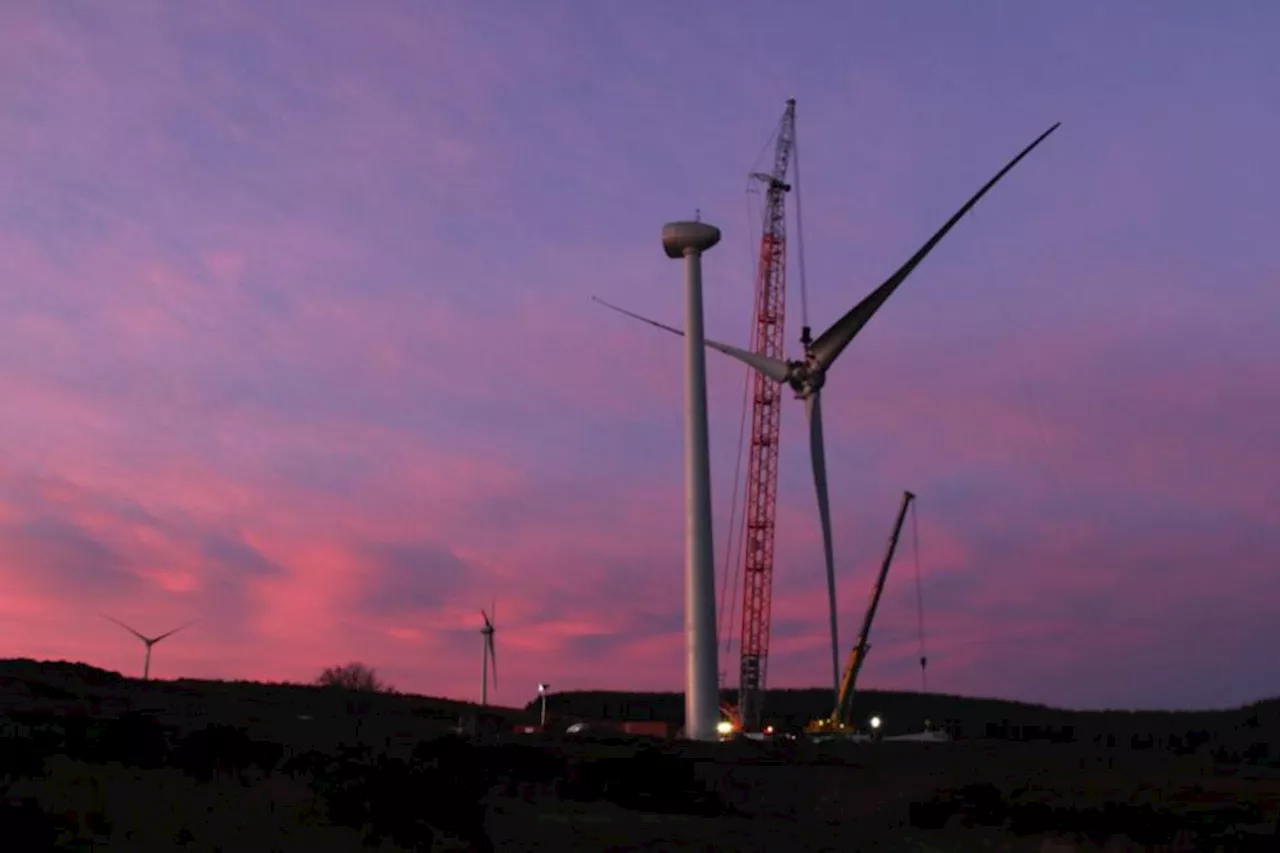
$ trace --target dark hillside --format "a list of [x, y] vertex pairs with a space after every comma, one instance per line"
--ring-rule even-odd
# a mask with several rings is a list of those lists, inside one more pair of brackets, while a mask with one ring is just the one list
[[[0, 660], [0, 820], [14, 849], [183, 850], [388, 850], [561, 850], [680, 849], [1043, 850], [1049, 840], [1078, 840], [1082, 831], [1155, 845], [1191, 832], [1206, 849], [1240, 849], [1241, 833], [1263, 833], [1261, 849], [1274, 850], [1280, 810], [1280, 772], [1270, 767], [1280, 701], [1215, 712], [1073, 712], [1008, 701], [873, 691], [858, 696], [857, 715], [882, 715], [889, 733], [918, 729], [926, 716], [964, 735], [957, 743], [905, 745], [790, 740], [689, 743], [594, 725], [582, 736], [562, 732], [567, 722], [632, 719], [680, 723], [683, 705], [680, 694], [570, 693], [550, 695], [551, 732], [512, 731], [512, 724], [535, 722], [540, 702], [523, 709], [485, 708], [442, 698], [282, 684], [188, 680], [144, 682], [77, 663]], [[826, 710], [826, 690], [773, 691], [769, 707], [778, 723], [796, 725]]]
[[[449, 729], [481, 710], [475, 704], [443, 698], [397, 693], [365, 693], [295, 684], [196, 680], [142, 681], [80, 663], [0, 660], [0, 700], [10, 713], [35, 712], [109, 717], [136, 710], [183, 729], [214, 723], [245, 726], [259, 736], [286, 741], [300, 737], [313, 739], [318, 731], [329, 731], [334, 739], [385, 740], [416, 733]], [[1208, 743], [1232, 750], [1250, 750], [1260, 758], [1280, 758], [1280, 699], [1265, 700], [1235, 709], [1212, 711], [1073, 711], [1014, 701], [910, 692], [865, 690], [854, 699], [854, 719], [882, 718], [887, 736], [920, 730], [926, 718], [958, 738], [1027, 741], [1091, 742], [1118, 747], [1189, 749]], [[548, 694], [548, 715], [559, 724], [574, 721], [658, 720], [677, 726], [683, 721], [683, 694], [583, 691]], [[829, 712], [830, 694], [825, 689], [770, 690], [765, 704], [770, 722], [781, 729], [794, 728]], [[536, 723], [540, 704], [535, 698], [523, 709], [489, 706], [483, 714], [497, 724]]]
[[[180, 732], [215, 724], [243, 727], [251, 736], [286, 744], [311, 745], [357, 741], [385, 747], [445, 732], [481, 710], [474, 704], [439, 698], [395, 693], [366, 693], [305, 685], [239, 681], [231, 682], [192, 680], [144, 681], [78, 663], [0, 660], [0, 705], [10, 717], [37, 715], [61, 717], [114, 718], [130, 712], [142, 713]], [[480, 717], [501, 725], [535, 719], [523, 710], [489, 706]]]
[[[858, 721], [880, 716], [886, 736], [920, 731], [926, 719], [958, 738], [1027, 741], [1090, 742], [1119, 747], [1189, 749], [1210, 741], [1228, 748], [1280, 755], [1276, 747], [1264, 750], [1256, 744], [1280, 744], [1280, 699], [1269, 699], [1235, 709], [1208, 711], [1103, 710], [1099, 711], [1074, 711], [1015, 701], [912, 692], [861, 690], [854, 699], [854, 718]], [[661, 720], [678, 726], [683, 718], [683, 695], [678, 693], [630, 693], [614, 691], [583, 691], [550, 694], [547, 701], [548, 713], [559, 720]], [[765, 704], [767, 721], [780, 729], [794, 729], [830, 712], [831, 693], [824, 689], [769, 690]], [[722, 698], [732, 702], [737, 696], [727, 691]], [[536, 700], [526, 707], [533, 714], [538, 709]]]

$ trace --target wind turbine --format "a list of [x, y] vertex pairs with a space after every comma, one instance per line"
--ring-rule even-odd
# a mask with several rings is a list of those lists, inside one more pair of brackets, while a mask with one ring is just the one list
[[547, 702], [547, 692], [551, 685], [547, 683], [539, 683], [537, 687], [541, 705], [540, 716], [540, 727], [545, 731], [546, 724]]
[[[784, 361], [707, 339], [704, 345], [735, 358], [780, 384], [787, 383], [805, 404], [814, 483], [821, 522], [828, 594], [833, 684], [838, 696], [840, 679], [838, 631], [833, 548], [821, 408], [821, 392], [828, 371], [857, 334], [910, 274], [965, 214], [1015, 166], [1060, 126], [1056, 122], [1010, 161], [974, 195], [918, 250], [892, 275], [814, 340], [807, 326], [802, 331], [803, 360]], [[685, 332], [592, 297], [609, 308], [682, 337]]]
[[115, 623], [131, 633], [145, 644], [146, 649], [144, 663], [143, 680], [149, 680], [149, 668], [153, 646], [163, 640], [192, 625], [195, 621], [186, 623], [163, 634], [153, 637], [147, 637], [130, 626], [115, 618], [105, 614], [100, 614], [105, 618]]
[[484, 622], [481, 632], [483, 636], [482, 661], [482, 685], [481, 706], [487, 706], [488, 691], [490, 678], [489, 667], [491, 660], [493, 669], [492, 675], [493, 687], [496, 692], [496, 655], [494, 642], [496, 611], [496, 602], [491, 604], [490, 612], [486, 613], [482, 608], [480, 612]]

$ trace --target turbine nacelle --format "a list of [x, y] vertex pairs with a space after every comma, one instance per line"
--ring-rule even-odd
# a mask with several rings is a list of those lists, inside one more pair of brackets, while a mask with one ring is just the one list
[[721, 231], [714, 226], [698, 221], [681, 221], [666, 224], [662, 232], [662, 245], [668, 257], [672, 259], [679, 259], [691, 253], [702, 253], [717, 244], [721, 238]]

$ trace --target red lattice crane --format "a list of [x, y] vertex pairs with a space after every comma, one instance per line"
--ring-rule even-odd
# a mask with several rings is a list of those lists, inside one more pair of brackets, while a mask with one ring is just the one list
[[[784, 387], [758, 371], [752, 371], [752, 407], [746, 501], [744, 507], [744, 560], [738, 716], [744, 731], [761, 731], [763, 698], [769, 646], [779, 458], [780, 408]], [[786, 289], [786, 232], [785, 199], [791, 187], [786, 181], [795, 141], [795, 100], [789, 99], [776, 138], [773, 170], [770, 174], [754, 173], [752, 177], [766, 184], [763, 230], [759, 255], [753, 329], [753, 352], [775, 359], [784, 360], [784, 332]]]

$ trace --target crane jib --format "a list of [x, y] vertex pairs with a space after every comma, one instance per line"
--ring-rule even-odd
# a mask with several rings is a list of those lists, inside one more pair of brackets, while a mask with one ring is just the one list
[[832, 725], [848, 724], [848, 716], [857, 678], [869, 648], [869, 634], [908, 511], [915, 496], [911, 491], [905, 491], [895, 521], [882, 564], [873, 587], [870, 599], [856, 643], [851, 651], [845, 670], [836, 704], [831, 717]]

